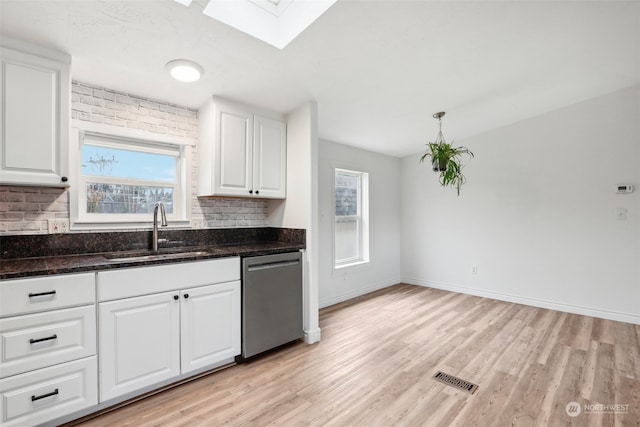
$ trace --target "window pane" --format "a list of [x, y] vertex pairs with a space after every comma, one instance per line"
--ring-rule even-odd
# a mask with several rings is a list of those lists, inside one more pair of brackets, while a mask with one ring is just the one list
[[87, 213], [114, 214], [129, 214], [152, 213], [156, 202], [162, 202], [165, 206], [167, 214], [173, 213], [173, 201], [174, 195], [173, 188], [161, 187], [117, 184], [87, 183]]
[[360, 241], [358, 221], [354, 219], [352, 220], [340, 220], [336, 221], [335, 238], [335, 252], [336, 262], [339, 263], [344, 260], [352, 260], [360, 257], [359, 244]]
[[169, 155], [122, 149], [102, 147], [85, 144], [82, 147], [82, 165], [81, 174], [86, 175], [92, 175], [167, 181], [174, 182], [176, 178], [176, 157]]
[[351, 216], [358, 215], [358, 200], [359, 176], [336, 171], [335, 178], [335, 208], [336, 216], [343, 216], [347, 215]]

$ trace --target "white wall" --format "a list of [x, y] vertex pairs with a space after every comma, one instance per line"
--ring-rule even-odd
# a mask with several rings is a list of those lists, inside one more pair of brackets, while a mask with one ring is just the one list
[[317, 160], [318, 156], [317, 117], [317, 106], [315, 102], [310, 102], [287, 115], [287, 191], [286, 200], [273, 200], [269, 201], [268, 225], [274, 227], [298, 228], [306, 229], [306, 253], [304, 269], [303, 308], [305, 340], [309, 344], [319, 341], [321, 336], [319, 325], [318, 304], [318, 255]]
[[[319, 144], [318, 181], [318, 191], [320, 215], [319, 232], [319, 281], [320, 308], [384, 287], [400, 282], [400, 159], [382, 155], [327, 141], [321, 140]], [[335, 168], [339, 168], [369, 172], [370, 252], [370, 260], [368, 264], [333, 270], [333, 192]]]
[[[427, 165], [418, 165], [419, 154], [402, 159], [402, 274], [404, 282], [429, 286], [636, 323], [640, 323], [640, 86], [581, 103], [478, 136], [456, 142], [469, 148], [477, 154], [464, 170], [468, 181], [457, 198], [454, 190], [439, 188], [436, 176]], [[637, 188], [633, 194], [618, 195], [613, 191], [618, 183], [631, 183]], [[616, 208], [627, 208], [628, 220], [616, 220]], [[446, 138], [456, 137], [446, 133], [446, 119], [443, 128]], [[473, 265], [477, 266], [477, 275], [470, 274]]]

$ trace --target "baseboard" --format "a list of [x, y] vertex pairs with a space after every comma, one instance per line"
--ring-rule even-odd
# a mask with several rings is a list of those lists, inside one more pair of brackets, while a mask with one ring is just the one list
[[477, 296], [538, 307], [571, 313], [636, 324], [640, 325], [640, 316], [632, 314], [604, 310], [581, 306], [577, 306], [563, 303], [508, 294], [463, 286], [447, 283], [403, 277], [401, 282], [410, 284], [473, 295]]
[[320, 341], [321, 339], [321, 331], [320, 327], [310, 331], [305, 330], [304, 333], [304, 342], [308, 344], [313, 344]]
[[319, 308], [324, 308], [371, 292], [387, 287], [400, 283], [401, 279], [399, 278], [395, 278], [374, 283], [333, 297], [319, 301]]

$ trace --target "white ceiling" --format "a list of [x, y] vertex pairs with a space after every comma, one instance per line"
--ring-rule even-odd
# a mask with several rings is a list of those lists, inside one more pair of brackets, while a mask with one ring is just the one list
[[[435, 138], [438, 123], [430, 116], [441, 109], [448, 113], [443, 122], [444, 136], [458, 140], [586, 99], [640, 83], [640, 1], [623, 2], [611, 1], [339, 1], [282, 51], [203, 15], [207, 0], [196, 0], [187, 8], [172, 0], [146, 0], [16, 1], [0, 0], [1, 34], [73, 54], [73, 79], [197, 109], [211, 93], [286, 114], [309, 100], [318, 101], [320, 138], [397, 156], [421, 152], [427, 139]], [[189, 84], [173, 81], [164, 68], [167, 61], [180, 58], [195, 60], [206, 69], [201, 81]]]

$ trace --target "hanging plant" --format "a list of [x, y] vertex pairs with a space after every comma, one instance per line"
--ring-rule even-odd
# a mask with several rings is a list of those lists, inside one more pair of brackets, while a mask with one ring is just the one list
[[439, 172], [439, 182], [444, 187], [450, 186], [455, 187], [459, 196], [461, 186], [467, 181], [462, 172], [462, 158], [464, 154], [474, 158], [473, 152], [463, 146], [455, 147], [445, 141], [444, 137], [441, 130], [441, 122], [444, 112], [440, 112], [433, 115], [439, 120], [439, 131], [435, 142], [428, 142], [426, 152], [420, 157], [420, 163], [423, 163], [427, 157], [431, 158], [432, 167], [434, 172]]

